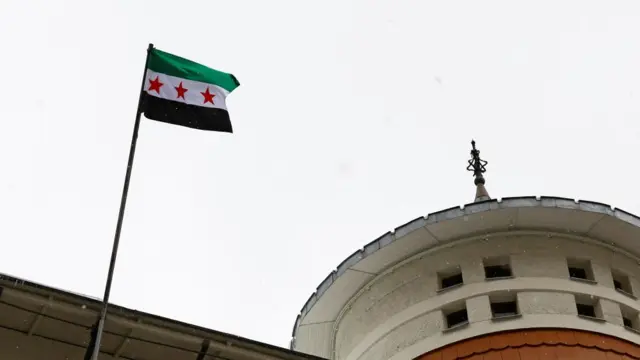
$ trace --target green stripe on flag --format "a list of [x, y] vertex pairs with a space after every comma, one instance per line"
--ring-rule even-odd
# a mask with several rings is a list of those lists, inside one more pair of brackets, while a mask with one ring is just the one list
[[219, 86], [230, 92], [231, 92], [240, 85], [236, 78], [231, 74], [218, 71], [184, 58], [168, 53], [159, 50], [155, 48], [151, 50], [148, 68], [156, 72], [185, 79], [202, 82]]

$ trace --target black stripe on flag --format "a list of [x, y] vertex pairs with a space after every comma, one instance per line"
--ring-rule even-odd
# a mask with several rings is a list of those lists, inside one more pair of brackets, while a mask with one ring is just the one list
[[149, 119], [196, 129], [232, 133], [232, 127], [228, 111], [224, 109], [212, 108], [197, 106], [160, 98], [143, 93], [143, 100], [142, 113]]

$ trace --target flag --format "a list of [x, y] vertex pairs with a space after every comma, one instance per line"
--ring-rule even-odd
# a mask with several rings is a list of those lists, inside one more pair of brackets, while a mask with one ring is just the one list
[[226, 97], [240, 85], [237, 79], [231, 74], [212, 69], [187, 59], [152, 48], [150, 52], [146, 72], [141, 111], [146, 118], [158, 121], [197, 129], [232, 133], [232, 128], [226, 104]]

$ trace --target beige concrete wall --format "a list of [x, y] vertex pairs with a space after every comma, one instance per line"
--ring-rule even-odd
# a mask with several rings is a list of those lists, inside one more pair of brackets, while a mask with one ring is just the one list
[[[305, 345], [303, 352], [329, 359], [331, 355], [329, 351], [331, 347], [331, 338], [325, 334], [331, 334], [335, 322], [322, 322], [320, 323], [316, 323], [301, 325], [297, 331], [296, 343]], [[297, 351], [301, 351], [298, 348]]]
[[[640, 310], [638, 301], [614, 290], [611, 268], [629, 275], [632, 288], [637, 296], [640, 289], [640, 269], [636, 260], [599, 245], [564, 237], [557, 234], [521, 234], [516, 236], [491, 236], [472, 242], [459, 242], [454, 246], [424, 253], [380, 275], [370, 283], [351, 301], [337, 320], [333, 339], [298, 338], [298, 347], [314, 341], [333, 343], [334, 352], [330, 356], [335, 359], [366, 360], [409, 359], [422, 353], [413, 354], [417, 350], [425, 352], [445, 344], [483, 333], [515, 328], [555, 326], [598, 331], [640, 342], [639, 335], [622, 327], [621, 305], [627, 309]], [[521, 317], [507, 320], [497, 321], [491, 319], [490, 295], [513, 293], [517, 296]], [[510, 257], [514, 278], [487, 281], [484, 276], [483, 259], [497, 256]], [[465, 302], [469, 316], [469, 326], [446, 332], [442, 309], [453, 303]], [[567, 257], [585, 258], [591, 261], [595, 284], [568, 280]], [[603, 315], [604, 323], [577, 317], [575, 294], [595, 298]], [[464, 280], [464, 286], [438, 293], [437, 272], [460, 266]]]

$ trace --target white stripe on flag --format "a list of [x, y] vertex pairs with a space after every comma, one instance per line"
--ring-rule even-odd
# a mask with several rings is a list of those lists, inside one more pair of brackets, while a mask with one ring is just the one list
[[[144, 91], [151, 96], [188, 104], [211, 108], [226, 109], [226, 97], [230, 92], [218, 86], [201, 82], [184, 79], [160, 73], [147, 69]], [[205, 101], [207, 97], [202, 93], [206, 93], [208, 87], [209, 93], [213, 95], [213, 104]], [[161, 83], [159, 92], [152, 88], [152, 84], [156, 79]], [[182, 84], [181, 88], [187, 89], [183, 94], [184, 98], [178, 97], [179, 93], [177, 88], [180, 88], [180, 84]]]

